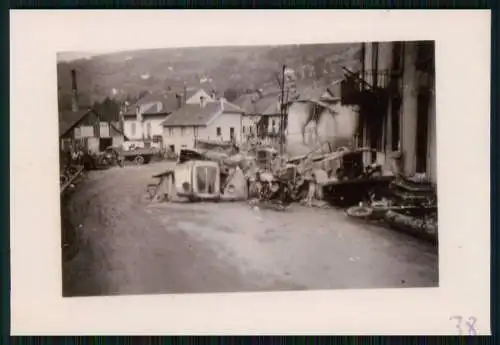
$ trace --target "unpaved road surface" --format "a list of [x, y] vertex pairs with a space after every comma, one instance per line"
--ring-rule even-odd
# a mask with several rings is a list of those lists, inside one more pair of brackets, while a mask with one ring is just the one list
[[349, 219], [339, 210], [310, 208], [294, 205], [286, 212], [251, 208], [247, 203], [205, 203], [173, 204], [148, 202], [145, 197], [146, 185], [152, 182], [151, 176], [166, 169], [169, 163], [155, 163], [148, 166], [117, 168], [89, 173], [62, 208], [76, 230], [77, 255], [63, 262], [63, 295], [68, 296], [81, 296], [127, 294], [220, 292], [360, 288], [425, 287], [438, 286], [438, 267], [437, 248], [401, 233]]

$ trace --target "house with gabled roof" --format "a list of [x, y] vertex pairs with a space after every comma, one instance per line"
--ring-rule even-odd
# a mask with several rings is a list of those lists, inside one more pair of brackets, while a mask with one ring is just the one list
[[273, 91], [264, 94], [263, 92], [257, 92], [240, 96], [234, 103], [239, 106], [244, 110], [244, 114], [242, 124], [242, 136], [244, 141], [254, 138], [264, 139], [279, 133], [281, 117], [280, 112], [280, 91]]
[[96, 152], [102, 151], [109, 146], [119, 146], [126, 138], [121, 130], [118, 107], [113, 107], [113, 102], [109, 99], [100, 104], [94, 104], [94, 106], [83, 106], [78, 102], [78, 98], [76, 76], [76, 70], [71, 70], [72, 86], [72, 109], [68, 110], [59, 109], [59, 130], [60, 150], [65, 151], [76, 149], [83, 149], [87, 151]]
[[149, 93], [134, 104], [122, 115], [124, 124], [124, 132], [130, 140], [139, 141], [146, 141], [161, 142], [163, 138], [163, 121], [171, 114], [182, 107], [187, 104], [194, 104], [199, 105], [202, 98], [207, 102], [214, 101], [213, 97], [206, 91], [202, 89], [194, 89], [181, 92], [163, 92]]
[[172, 152], [178, 153], [182, 148], [193, 148], [196, 140], [209, 140], [241, 142], [242, 123], [243, 111], [244, 110], [222, 98], [217, 101], [208, 101], [201, 99], [199, 104], [186, 104], [171, 114], [162, 122], [163, 130], [163, 141], [165, 146]]
[[128, 108], [128, 110], [122, 114], [124, 128], [124, 132], [130, 140], [135, 141], [151, 140], [155, 141], [162, 137], [162, 130], [161, 123], [169, 114], [180, 106], [179, 96], [173, 93], [149, 93], [134, 104]]

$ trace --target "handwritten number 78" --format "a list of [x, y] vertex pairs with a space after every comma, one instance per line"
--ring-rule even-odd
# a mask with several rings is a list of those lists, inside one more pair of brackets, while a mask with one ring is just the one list
[[451, 319], [449, 320], [455, 320], [456, 322], [456, 327], [460, 336], [461, 335], [463, 334], [463, 326], [465, 325], [467, 328], [467, 334], [470, 335], [477, 335], [476, 325], [477, 319], [474, 317], [469, 317], [464, 323], [464, 318], [461, 316], [453, 316], [449, 318]]

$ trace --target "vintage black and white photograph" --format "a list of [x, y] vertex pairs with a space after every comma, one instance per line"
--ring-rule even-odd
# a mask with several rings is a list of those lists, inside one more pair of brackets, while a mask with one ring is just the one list
[[422, 288], [439, 286], [435, 74], [435, 41], [386, 41], [320, 44], [169, 48], [101, 53], [62, 51], [57, 54], [62, 272], [63, 297], [185, 293], [260, 292], [341, 289]]

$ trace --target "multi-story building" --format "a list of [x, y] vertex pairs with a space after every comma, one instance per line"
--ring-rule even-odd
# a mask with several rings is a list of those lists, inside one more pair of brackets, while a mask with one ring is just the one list
[[399, 155], [401, 159], [401, 172], [408, 176], [424, 172], [432, 182], [437, 183], [437, 168], [435, 86], [435, 54], [433, 41], [410, 41], [406, 42], [376, 42], [363, 44], [361, 58], [361, 71], [346, 71], [346, 77], [342, 86], [342, 103], [359, 105], [359, 125], [356, 137], [357, 146], [371, 147], [379, 152], [367, 153], [364, 158], [365, 163], [377, 162], [388, 168], [390, 161], [389, 157]]

